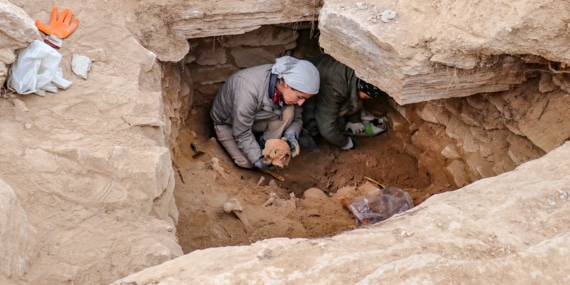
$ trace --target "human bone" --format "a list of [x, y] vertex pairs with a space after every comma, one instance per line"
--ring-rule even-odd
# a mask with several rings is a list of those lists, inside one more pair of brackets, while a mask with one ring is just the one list
[[273, 165], [282, 168], [288, 165], [291, 158], [291, 151], [289, 146], [285, 140], [281, 139], [270, 139], [265, 142], [265, 147], [262, 152], [263, 158], [264, 163]]

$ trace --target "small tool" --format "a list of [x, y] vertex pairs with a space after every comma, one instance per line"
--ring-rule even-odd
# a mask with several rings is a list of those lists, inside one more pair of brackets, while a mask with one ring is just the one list
[[385, 185], [369, 177], [365, 176], [363, 177], [370, 182], [375, 184], [379, 186], [383, 189], [385, 189]]
[[284, 177], [281, 176], [268, 169], [264, 170], [263, 172], [270, 175], [276, 179], [280, 181], [285, 181]]
[[194, 158], [200, 156], [200, 155], [204, 154], [204, 152], [199, 150], [198, 147], [199, 146], [195, 143], [191, 143], [191, 147], [194, 152], [195, 153], [191, 156]]

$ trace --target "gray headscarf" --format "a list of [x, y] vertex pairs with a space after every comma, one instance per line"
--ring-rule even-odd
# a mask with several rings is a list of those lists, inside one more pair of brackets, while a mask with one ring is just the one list
[[272, 68], [272, 73], [278, 75], [278, 78], [283, 78], [286, 84], [299, 91], [308, 94], [317, 94], [319, 90], [320, 82], [319, 72], [313, 64], [305, 60], [300, 60], [290, 56], [282, 56], [284, 57], [277, 58], [275, 63]]

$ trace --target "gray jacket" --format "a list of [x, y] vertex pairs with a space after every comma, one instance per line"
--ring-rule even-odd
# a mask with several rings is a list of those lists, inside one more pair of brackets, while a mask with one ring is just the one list
[[[269, 87], [272, 64], [267, 64], [248, 68], [237, 72], [230, 76], [218, 93], [214, 101], [210, 114], [214, 124], [218, 125], [222, 124], [232, 126], [232, 135], [238, 147], [248, 159], [253, 164], [262, 157], [262, 151], [252, 131], [252, 127], [254, 122], [262, 120], [280, 120], [282, 111], [280, 107], [272, 102], [269, 92]], [[302, 108], [295, 106], [295, 115], [293, 121], [287, 130], [294, 130], [298, 138], [302, 125]]]

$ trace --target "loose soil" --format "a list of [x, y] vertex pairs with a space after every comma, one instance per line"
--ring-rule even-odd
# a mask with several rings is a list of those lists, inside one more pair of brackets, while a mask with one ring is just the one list
[[[407, 191], [417, 205], [436, 192], [452, 190], [454, 186], [445, 179], [434, 182], [428, 171], [430, 162], [417, 163], [420, 152], [411, 143], [409, 126], [399, 126], [397, 131], [390, 126], [386, 132], [374, 137], [356, 137], [357, 146], [349, 151], [343, 151], [321, 139], [316, 140], [321, 150], [315, 154], [302, 149], [300, 155], [292, 160], [287, 167], [275, 171], [286, 179], [280, 182], [268, 175], [255, 170], [242, 169], [234, 165], [224, 150], [213, 137], [209, 112], [214, 94], [196, 101], [187, 119], [187, 126], [181, 130], [173, 161], [177, 173], [175, 193], [176, 203], [180, 213], [178, 227], [179, 241], [185, 253], [204, 248], [248, 244], [264, 239], [277, 237], [312, 238], [331, 236], [357, 227], [354, 217], [339, 201], [340, 196], [354, 199], [375, 187], [364, 177], [369, 177], [386, 185], [398, 187]], [[392, 127], [394, 121], [405, 124], [405, 120], [388, 104], [387, 99], [366, 102], [367, 109], [376, 115], [387, 115]], [[252, 227], [246, 227], [235, 214], [223, 212], [222, 205], [231, 198], [237, 198], [243, 207], [243, 212]], [[278, 197], [273, 204], [263, 206], [273, 191]], [[194, 152], [190, 146], [194, 142], [204, 154], [194, 156]], [[215, 166], [216, 159], [221, 168]]]

